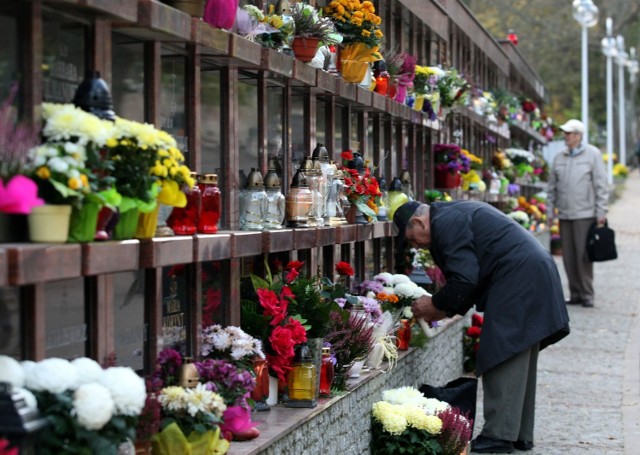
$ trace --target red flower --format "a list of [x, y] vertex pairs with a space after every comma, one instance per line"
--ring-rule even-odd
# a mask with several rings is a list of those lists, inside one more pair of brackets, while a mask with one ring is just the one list
[[257, 292], [260, 304], [264, 309], [264, 314], [268, 316], [272, 316], [272, 320], [270, 321], [270, 325], [275, 326], [284, 320], [288, 305], [288, 300], [284, 299], [279, 299], [277, 295], [273, 291], [266, 289], [258, 289]]
[[354, 159], [353, 154], [351, 150], [347, 150], [347, 151], [342, 152], [341, 155], [342, 160], [346, 161], [350, 161]]
[[472, 325], [477, 327], [481, 327], [483, 324], [483, 316], [479, 314], [476, 313], [472, 315]]
[[284, 327], [291, 331], [291, 337], [295, 344], [303, 343], [307, 341], [307, 337], [306, 330], [301, 324], [299, 320], [290, 317], [287, 323]]
[[12, 448], [10, 448], [10, 444], [9, 440], [5, 439], [0, 439], [0, 454], [3, 455], [18, 455], [20, 450], [16, 447]]
[[291, 370], [291, 366], [288, 360], [276, 355], [266, 354], [268, 364], [271, 371], [277, 375], [279, 380], [286, 383], [287, 372]]
[[476, 326], [472, 326], [468, 328], [466, 332], [466, 335], [472, 338], [479, 338], [481, 334], [481, 328]]
[[278, 258], [274, 258], [272, 261], [272, 265], [271, 266], [273, 270], [278, 271], [282, 270], [282, 263]]
[[301, 270], [304, 265], [304, 262], [298, 261], [290, 261], [287, 265], [287, 270], [292, 269], [299, 270], [297, 271]]
[[350, 264], [346, 262], [340, 262], [336, 264], [336, 270], [339, 275], [344, 276], [354, 276], [354, 271]]
[[296, 279], [299, 274], [298, 270], [294, 268], [291, 268], [285, 277], [285, 283], [287, 283], [287, 284], [292, 282]]
[[295, 296], [291, 290], [288, 286], [283, 286], [280, 293], [280, 299], [289, 301], [295, 299]]

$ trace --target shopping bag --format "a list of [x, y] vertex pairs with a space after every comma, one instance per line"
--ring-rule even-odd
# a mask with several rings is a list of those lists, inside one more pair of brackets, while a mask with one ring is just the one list
[[612, 260], [617, 258], [617, 252], [615, 242], [615, 233], [613, 229], [609, 228], [607, 222], [603, 225], [599, 226], [596, 221], [590, 227], [587, 238], [587, 251], [588, 257], [591, 262], [598, 262]]
[[424, 383], [419, 389], [422, 394], [428, 398], [434, 398], [438, 400], [443, 401], [456, 408], [471, 421], [472, 429], [475, 418], [477, 394], [477, 385], [478, 379], [471, 377], [461, 377], [450, 382], [443, 386], [432, 386]]

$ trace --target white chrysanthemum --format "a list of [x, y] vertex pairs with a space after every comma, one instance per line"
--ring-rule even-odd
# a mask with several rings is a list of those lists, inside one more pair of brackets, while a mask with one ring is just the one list
[[393, 277], [393, 282], [394, 286], [399, 284], [406, 283], [412, 283], [411, 279], [406, 275], [402, 274], [394, 274]]
[[160, 403], [163, 408], [169, 411], [179, 411], [185, 408], [184, 400], [183, 400], [185, 393], [185, 389], [181, 387], [175, 386], [170, 386], [162, 389], [158, 399]]
[[100, 430], [106, 425], [113, 416], [114, 408], [114, 403], [107, 388], [97, 383], [91, 383], [80, 386], [74, 393], [74, 395], [72, 415], [76, 416], [80, 425], [89, 430]]
[[417, 299], [424, 296], [430, 296], [430, 294], [423, 288], [419, 286], [417, 286], [414, 288], [414, 292], [412, 296], [413, 299]]
[[194, 417], [200, 412], [208, 412], [213, 413], [220, 417], [226, 409], [226, 406], [219, 395], [217, 393], [207, 390], [206, 386], [200, 383], [194, 388], [185, 390], [183, 401], [185, 404], [187, 412]]
[[38, 403], [36, 398], [34, 394], [29, 390], [25, 388], [19, 387], [13, 388], [13, 393], [24, 400], [25, 405], [27, 409], [38, 411]]
[[211, 335], [211, 341], [214, 347], [218, 350], [224, 351], [230, 348], [232, 340], [230, 335], [226, 331], [222, 330], [216, 332]]
[[9, 383], [14, 387], [23, 387], [25, 382], [25, 373], [20, 363], [11, 357], [3, 355], [0, 355], [0, 382], [5, 382]]
[[366, 294], [366, 297], [372, 299], [376, 299], [376, 293], [372, 291], [368, 291]]
[[401, 283], [394, 286], [394, 294], [400, 298], [404, 298], [411, 299], [416, 291], [417, 285], [411, 281], [406, 283]]
[[231, 358], [238, 360], [248, 356], [252, 356], [256, 355], [264, 359], [264, 355], [262, 351], [261, 341], [248, 336], [242, 338], [238, 338], [233, 341], [231, 351]]
[[54, 394], [74, 389], [78, 381], [78, 376], [75, 368], [67, 360], [58, 358], [49, 358], [36, 363], [25, 368], [25, 387], [31, 390], [38, 391], [47, 391]]
[[60, 173], [66, 173], [68, 170], [70, 166], [68, 162], [64, 159], [61, 157], [54, 157], [50, 159], [49, 160], [47, 164], [48, 164], [52, 171]]
[[94, 360], [86, 357], [80, 357], [82, 358], [77, 358], [71, 361], [71, 364], [75, 367], [78, 377], [78, 381], [77, 386], [93, 382], [100, 382], [100, 379], [104, 371], [102, 367]]
[[115, 413], [119, 415], [136, 416], [140, 414], [144, 406], [146, 398], [146, 389], [144, 380], [134, 372], [131, 368], [125, 367], [112, 367], [104, 371], [101, 380], [101, 384], [105, 386], [110, 392], [115, 404]]
[[226, 411], [227, 407], [223, 399], [219, 394], [213, 392], [209, 392], [212, 394], [212, 398], [209, 404], [209, 411], [215, 415], [219, 418], [223, 415], [224, 411]]
[[382, 283], [385, 285], [392, 285], [393, 283], [393, 275], [390, 273], [386, 272], [382, 272], [382, 273], [376, 275], [373, 279]]
[[414, 318], [413, 317], [413, 313], [412, 310], [410, 306], [405, 306], [402, 312], [403, 318], [410, 319]]
[[384, 400], [391, 404], [397, 405], [412, 404], [425, 398], [423, 394], [417, 389], [412, 387], [400, 387], [402, 388], [391, 389], [383, 391], [382, 395]]
[[436, 399], [430, 398], [425, 398], [423, 402], [419, 405], [424, 409], [426, 413], [430, 415], [434, 415], [449, 408], [449, 404], [445, 402]]

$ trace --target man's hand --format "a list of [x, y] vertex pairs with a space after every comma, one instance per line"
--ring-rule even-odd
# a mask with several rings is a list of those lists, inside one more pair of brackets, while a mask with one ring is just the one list
[[421, 318], [428, 322], [437, 321], [445, 318], [447, 314], [443, 311], [439, 310], [433, 305], [431, 296], [423, 296], [416, 300], [412, 304], [412, 311], [415, 318], [417, 319]]
[[597, 219], [597, 225], [599, 226], [603, 226], [605, 225], [607, 220], [606, 217], [602, 217]]

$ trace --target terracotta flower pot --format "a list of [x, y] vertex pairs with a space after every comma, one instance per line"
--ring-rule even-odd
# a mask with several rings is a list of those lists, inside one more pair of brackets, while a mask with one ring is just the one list
[[311, 61], [315, 57], [320, 39], [315, 37], [300, 37], [298, 36], [293, 39], [291, 46], [293, 50], [296, 59], [306, 63]]

